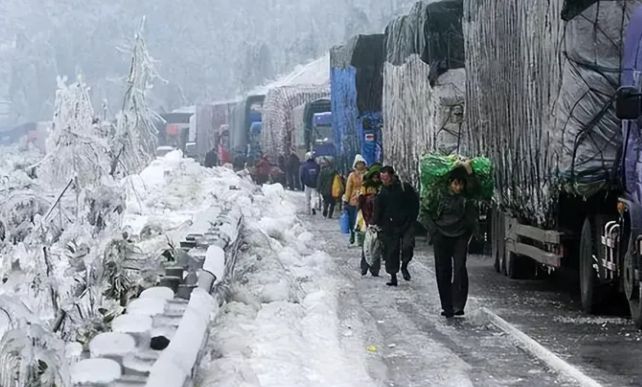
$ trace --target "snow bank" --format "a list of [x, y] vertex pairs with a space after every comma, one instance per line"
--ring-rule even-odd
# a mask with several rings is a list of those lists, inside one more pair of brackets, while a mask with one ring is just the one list
[[283, 193], [279, 186], [263, 186], [263, 196], [254, 196], [255, 205], [261, 212], [245, 219], [246, 234], [245, 241], [250, 247], [239, 258], [237, 272], [242, 274], [242, 284], [234, 284], [230, 302], [222, 307], [222, 313], [212, 331], [208, 349], [217, 355], [199, 375], [197, 380], [201, 385], [218, 386], [363, 386], [376, 384], [368, 375], [365, 364], [347, 358], [340, 341], [340, 325], [337, 313], [339, 296], [333, 272], [332, 258], [325, 253], [315, 249], [316, 242], [312, 234], [306, 230], [297, 216], [295, 201], [302, 201], [300, 195]]
[[85, 359], [76, 364], [72, 368], [72, 382], [74, 385], [83, 384], [105, 384], [113, 382], [121, 377], [121, 368], [118, 363], [109, 359], [95, 358], [93, 359]]

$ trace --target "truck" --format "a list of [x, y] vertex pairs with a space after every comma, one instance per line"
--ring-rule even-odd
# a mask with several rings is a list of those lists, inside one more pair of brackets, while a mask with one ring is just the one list
[[328, 99], [323, 98], [297, 106], [293, 111], [292, 116], [295, 129], [292, 138], [292, 142], [296, 153], [299, 158], [303, 159], [305, 154], [310, 151], [321, 157], [325, 157], [336, 158], [336, 139], [332, 124], [331, 101]]
[[642, 67], [642, 1], [614, 2], [605, 1], [537, 0], [518, 3], [489, 0], [464, 0], [467, 78], [465, 108], [467, 124], [464, 143], [468, 154], [487, 154], [493, 162], [496, 186], [491, 222], [492, 257], [495, 269], [511, 278], [521, 278], [561, 270], [573, 274], [572, 281], [579, 289], [582, 308], [586, 313], [598, 313], [606, 303], [611, 303], [618, 297], [626, 297], [635, 327], [642, 328], [641, 297], [639, 269], [642, 234], [642, 210], [641, 195], [639, 119], [641, 115], [640, 78]]
[[332, 126], [335, 133], [335, 142], [338, 154], [337, 166], [345, 172], [350, 171], [355, 154], [360, 153], [366, 160], [369, 165], [383, 160], [382, 146], [383, 138], [382, 131], [383, 125], [382, 106], [383, 84], [384, 34], [373, 34], [371, 35], [357, 35], [343, 45], [333, 47], [330, 52], [330, 70]]
[[[245, 160], [249, 157], [260, 153], [260, 149], [257, 149], [260, 139], [260, 132], [256, 132], [259, 127], [258, 123], [262, 123], [262, 116], [263, 106], [265, 99], [265, 94], [251, 94], [246, 97], [239, 103], [235, 105], [230, 126], [230, 150], [234, 159], [237, 160], [235, 167], [242, 167], [240, 160]], [[250, 130], [254, 124], [255, 131]]]

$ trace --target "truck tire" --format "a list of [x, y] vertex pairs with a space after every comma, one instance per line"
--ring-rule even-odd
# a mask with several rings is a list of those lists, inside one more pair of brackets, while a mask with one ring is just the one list
[[593, 266], [595, 264], [593, 257], [598, 255], [598, 246], [597, 242], [602, 224], [603, 216], [596, 216], [591, 220], [588, 216], [584, 221], [580, 236], [579, 259], [580, 289], [582, 308], [584, 312], [590, 314], [595, 313], [602, 302], [604, 298], [604, 292], [601, 288], [599, 279], [596, 271]]
[[629, 305], [630, 314], [636, 328], [642, 329], [642, 312], [639, 282], [635, 280], [635, 271], [637, 267], [633, 253], [634, 249], [634, 243], [633, 238], [630, 237], [629, 246], [625, 255], [623, 265], [623, 280], [625, 295]]
[[519, 255], [513, 252], [506, 252], [505, 255], [506, 256], [505, 263], [505, 272], [507, 276], [511, 279], [528, 279], [532, 278], [535, 274], [535, 261], [527, 257]]

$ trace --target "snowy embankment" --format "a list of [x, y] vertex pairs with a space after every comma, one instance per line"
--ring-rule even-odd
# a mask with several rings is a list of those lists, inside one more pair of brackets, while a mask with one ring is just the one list
[[[127, 313], [113, 321], [112, 328], [121, 333], [97, 335], [90, 344], [92, 359], [78, 363], [72, 370], [72, 379], [82, 382], [90, 381], [85, 365], [92, 368], [96, 357], [113, 358], [122, 368], [122, 375], [114, 380], [148, 386], [172, 386], [181, 387], [190, 381], [195, 367], [201, 357], [208, 334], [211, 320], [215, 316], [222, 301], [220, 289], [225, 287], [229, 276], [232, 272], [238, 246], [243, 204], [251, 207], [254, 186], [227, 169], [206, 170], [177, 153], [173, 153], [155, 161], [139, 175], [129, 177], [125, 183], [128, 192], [127, 209], [123, 219], [124, 227], [134, 235], [141, 235], [151, 228], [168, 239], [169, 244], [182, 246], [174, 264], [165, 268], [165, 274], [159, 281], [167, 288], [150, 288], [126, 306]], [[152, 341], [167, 339], [170, 344], [160, 352], [150, 349], [150, 337]], [[128, 336], [135, 338], [130, 346], [124, 349], [122, 345], [110, 349], [116, 339], [124, 340]], [[116, 374], [104, 376], [113, 378]]]
[[319, 250], [319, 243], [298, 218], [296, 202], [303, 202], [302, 198], [284, 191], [279, 185], [262, 187], [265, 195], [255, 197], [256, 205], [245, 214], [246, 248], [237, 261], [236, 280], [231, 290], [231, 299], [221, 310], [210, 340], [210, 364], [202, 369], [198, 379], [201, 385], [214, 386], [370, 386], [377, 385], [366, 372], [367, 346], [364, 342], [359, 347], [344, 348], [338, 311], [339, 280], [333, 258]]
[[[190, 376], [191, 370], [185, 359], [200, 359], [201, 348], [189, 348], [186, 357], [180, 342], [199, 340], [192, 334], [200, 323], [203, 343], [207, 336], [211, 310], [204, 310], [204, 305], [217, 306], [216, 293], [227, 286], [225, 275], [231, 272], [233, 264], [227, 253], [238, 247], [240, 220], [247, 209], [252, 207], [257, 186], [226, 169], [206, 169], [175, 152], [154, 161], [140, 173], [117, 182], [107, 181], [94, 190], [78, 190], [72, 185], [65, 191], [53, 190], [16, 163], [25, 155], [18, 151], [15, 158], [4, 158], [2, 188], [9, 196], [0, 209], [0, 223], [8, 228], [2, 230], [0, 306], [0, 351], [5, 357], [0, 372], [0, 384], [4, 386], [24, 385], [30, 380], [47, 378], [62, 386], [96, 375], [95, 367], [105, 370], [104, 380], [120, 375], [132, 385], [143, 385], [159, 353], [150, 349], [150, 338], [162, 336], [171, 340], [167, 352], [177, 347], [184, 375]], [[189, 298], [191, 291], [204, 294], [210, 301], [191, 304], [178, 298]], [[139, 292], [159, 284], [171, 288], [169, 297], [165, 292]], [[82, 359], [108, 357], [113, 360], [88, 362], [88, 368], [77, 365]], [[49, 371], [43, 375], [35, 373], [38, 362], [46, 364]], [[36, 355], [28, 357], [20, 356], [32, 350]]]

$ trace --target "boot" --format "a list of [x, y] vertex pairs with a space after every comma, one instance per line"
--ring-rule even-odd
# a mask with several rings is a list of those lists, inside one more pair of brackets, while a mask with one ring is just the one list
[[441, 314], [441, 316], [443, 316], [447, 318], [452, 318], [454, 315], [455, 314], [451, 311], [442, 311]]
[[409, 281], [411, 280], [411, 276], [408, 270], [407, 265], [408, 267], [407, 263], [406, 263], [402, 265], [401, 269], [402, 275], [405, 281]]
[[354, 230], [351, 230], [350, 233], [350, 243], [352, 246], [355, 242], [355, 234]]
[[391, 278], [389, 282], [385, 284], [388, 286], [398, 286], [396, 274], [391, 274]]

